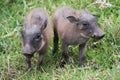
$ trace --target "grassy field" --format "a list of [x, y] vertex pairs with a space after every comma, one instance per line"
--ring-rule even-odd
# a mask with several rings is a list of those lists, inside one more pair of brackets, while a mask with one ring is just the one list
[[[100, 2], [102, 0], [25, 0], [1, 0], [0, 3], [0, 80], [120, 80], [120, 27], [120, 0], [104, 0]], [[23, 22], [27, 13], [31, 10], [37, 7], [43, 8], [47, 10], [49, 13], [52, 20], [52, 18], [55, 10], [64, 6], [70, 6], [76, 9], [80, 10], [86, 7], [94, 14], [98, 14], [98, 23], [99, 21], [101, 27], [106, 33], [105, 37], [101, 40], [97, 42], [95, 42], [92, 38], [89, 42], [87, 48], [88, 48], [86, 52], [86, 59], [85, 66], [83, 67], [79, 67], [78, 64], [78, 59], [79, 59], [77, 46], [73, 46], [69, 48], [70, 57], [73, 59], [72, 62], [68, 62], [67, 67], [63, 69], [57, 68], [56, 67], [58, 66], [60, 59], [61, 55], [60, 52], [60, 48], [56, 57], [52, 57], [52, 47], [53, 49], [52, 40], [47, 54], [43, 63], [42, 70], [43, 71], [40, 71], [36, 70], [36, 66], [37, 60], [38, 55], [36, 53], [33, 59], [32, 57], [32, 64], [33, 70], [31, 71], [26, 71], [26, 65], [24, 57], [21, 50], [21, 36], [20, 32], [23, 28], [20, 26]]]

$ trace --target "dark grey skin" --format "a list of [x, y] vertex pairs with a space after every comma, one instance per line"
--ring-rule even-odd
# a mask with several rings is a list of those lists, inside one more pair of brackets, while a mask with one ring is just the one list
[[44, 10], [37, 8], [31, 11], [30, 12], [27, 17], [23, 26], [24, 28], [22, 32], [22, 49], [23, 53], [25, 56], [28, 67], [29, 70], [31, 67], [31, 59], [36, 51], [37, 52], [39, 53], [39, 56], [37, 68], [39, 69], [41, 65], [45, 55], [47, 51], [51, 36], [51, 33], [52, 29], [50, 25], [50, 22], [48, 13]]
[[59, 36], [62, 40], [62, 47], [61, 51], [62, 55], [62, 59], [65, 61], [68, 60], [68, 46], [71, 45], [78, 45], [79, 47], [79, 56], [80, 54], [79, 64], [80, 66], [83, 65], [83, 64], [85, 60], [85, 55], [86, 45], [89, 39], [92, 38], [100, 39], [104, 37], [105, 34], [103, 30], [99, 28], [99, 27], [96, 17], [94, 16], [89, 12], [85, 9], [85, 10], [78, 11], [73, 9], [69, 7], [64, 7], [66, 8], [62, 8], [57, 11], [56, 12], [54, 16], [54, 43], [53, 54], [55, 54], [58, 48], [58, 44]]

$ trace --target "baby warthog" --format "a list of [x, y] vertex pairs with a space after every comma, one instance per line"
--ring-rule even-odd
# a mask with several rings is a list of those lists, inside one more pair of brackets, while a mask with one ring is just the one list
[[54, 44], [53, 53], [57, 53], [56, 52], [58, 48], [58, 42], [59, 38], [57, 37], [61, 37], [62, 43], [62, 60], [64, 60], [64, 63], [68, 58], [68, 46], [71, 45], [78, 45], [79, 47], [79, 53], [80, 57], [79, 62], [80, 67], [83, 63], [85, 59], [85, 54], [86, 44], [90, 38], [94, 38], [99, 39], [103, 38], [105, 34], [103, 30], [100, 29], [97, 21], [96, 17], [94, 16], [86, 9], [79, 11], [73, 9], [69, 7], [64, 7], [66, 8], [62, 8], [57, 11], [54, 16]]
[[33, 10], [28, 14], [28, 15], [25, 21], [23, 26], [24, 28], [22, 32], [22, 49], [23, 53], [26, 58], [27, 66], [28, 64], [28, 69], [31, 68], [31, 59], [35, 52], [38, 52], [39, 54], [38, 64], [37, 68], [39, 69], [40, 66], [42, 62], [46, 52], [47, 51], [51, 36], [51, 33], [52, 29], [50, 25], [50, 22], [48, 13], [44, 10], [37, 8]]

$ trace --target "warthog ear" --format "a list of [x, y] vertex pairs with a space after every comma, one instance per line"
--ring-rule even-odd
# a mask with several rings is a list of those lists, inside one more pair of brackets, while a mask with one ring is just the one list
[[77, 19], [73, 16], [68, 16], [67, 19], [72, 23], [74, 23], [78, 21], [78, 19]]
[[45, 20], [45, 23], [44, 21], [42, 28], [42, 32], [47, 26], [47, 22], [49, 21]]

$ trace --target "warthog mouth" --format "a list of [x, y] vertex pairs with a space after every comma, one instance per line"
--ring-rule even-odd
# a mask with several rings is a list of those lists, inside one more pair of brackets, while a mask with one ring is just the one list
[[28, 54], [24, 53], [24, 56], [29, 57], [31, 57], [35, 54]]
[[102, 38], [106, 35], [103, 35], [99, 37], [91, 37], [94, 38], [97, 40], [103, 39]]
[[91, 37], [84, 35], [86, 34], [80, 33], [80, 35], [84, 38], [89, 39]]

